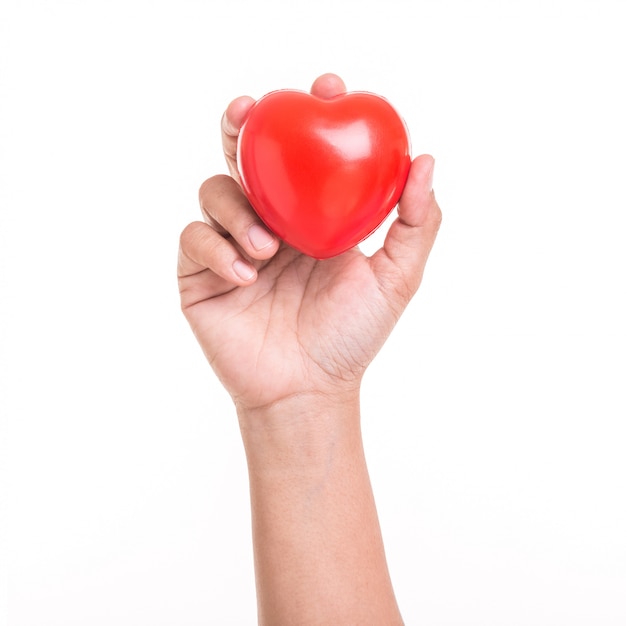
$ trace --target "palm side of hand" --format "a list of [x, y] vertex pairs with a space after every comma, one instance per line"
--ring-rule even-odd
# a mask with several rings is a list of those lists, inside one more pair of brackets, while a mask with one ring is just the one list
[[339, 393], [349, 388], [356, 388], [365, 369], [382, 345], [397, 319], [397, 314], [389, 305], [367, 258], [356, 249], [332, 259], [317, 261], [285, 246], [261, 269], [254, 284], [246, 287], [236, 287], [218, 296], [207, 293], [207, 299], [197, 302], [185, 312], [214, 370], [237, 402], [247, 407], [265, 406], [288, 396], [303, 393]]
[[[330, 260], [318, 261], [287, 247], [265, 231], [238, 184], [236, 153], [239, 128], [254, 100], [242, 96], [230, 104], [222, 121], [223, 146], [231, 177], [214, 177], [203, 184], [199, 197], [206, 223], [190, 223], [181, 236], [178, 273], [182, 308], [211, 365], [237, 403], [246, 408], [262, 407], [298, 393], [330, 394], [357, 389], [362, 374], [383, 343], [418, 286], [441, 221], [441, 213], [432, 191], [433, 158], [427, 155], [415, 158], [398, 209], [398, 217], [389, 228], [383, 247], [368, 258], [356, 248]], [[342, 80], [332, 74], [317, 78], [311, 91], [321, 97], [331, 97], [346, 90]], [[269, 243], [259, 249], [251, 232], [263, 230]]]

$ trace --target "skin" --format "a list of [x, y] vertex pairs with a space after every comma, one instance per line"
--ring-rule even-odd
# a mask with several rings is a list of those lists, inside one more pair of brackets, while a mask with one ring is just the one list
[[[253, 99], [244, 95], [229, 104], [222, 119], [222, 141], [230, 176], [214, 176], [203, 183], [199, 195], [204, 222], [191, 222], [181, 234], [178, 267], [181, 307], [212, 368], [234, 399], [249, 469], [259, 624], [402, 624], [388, 571], [364, 453], [360, 428], [359, 394], [362, 376], [418, 288], [441, 221], [441, 213], [432, 190], [433, 158], [425, 154], [414, 159], [398, 209], [398, 216], [389, 229], [382, 248], [368, 258], [355, 248], [335, 258], [319, 262], [290, 248], [267, 231], [247, 201], [239, 185], [236, 160], [237, 136]], [[325, 99], [346, 91], [342, 79], [327, 73], [314, 82], [310, 92]]]

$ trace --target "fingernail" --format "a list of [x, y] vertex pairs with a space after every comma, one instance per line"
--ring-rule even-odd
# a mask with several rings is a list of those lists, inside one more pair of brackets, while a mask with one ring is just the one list
[[258, 224], [254, 224], [249, 229], [248, 233], [249, 239], [255, 249], [259, 251], [264, 249], [271, 245], [274, 241], [274, 237], [262, 226]]
[[233, 262], [233, 269], [235, 273], [240, 279], [244, 281], [248, 281], [252, 279], [255, 275], [255, 271], [253, 267], [247, 263], [239, 259], [238, 259]]

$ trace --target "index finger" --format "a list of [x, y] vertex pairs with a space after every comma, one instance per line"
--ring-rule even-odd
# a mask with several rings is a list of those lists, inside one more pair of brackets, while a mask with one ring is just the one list
[[223, 114], [221, 123], [222, 141], [224, 154], [230, 174], [239, 184], [240, 183], [237, 165], [237, 141], [241, 127], [250, 109], [254, 105], [255, 100], [249, 96], [240, 96], [230, 103]]

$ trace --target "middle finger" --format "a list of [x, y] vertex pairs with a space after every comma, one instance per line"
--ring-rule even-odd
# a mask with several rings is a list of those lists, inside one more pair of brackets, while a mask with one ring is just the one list
[[199, 194], [200, 204], [205, 221], [215, 230], [221, 234], [232, 236], [239, 246], [253, 259], [262, 260], [268, 259], [274, 255], [278, 249], [280, 242], [263, 224], [249, 203], [238, 184], [229, 176], [219, 175], [208, 179], [202, 184]]

